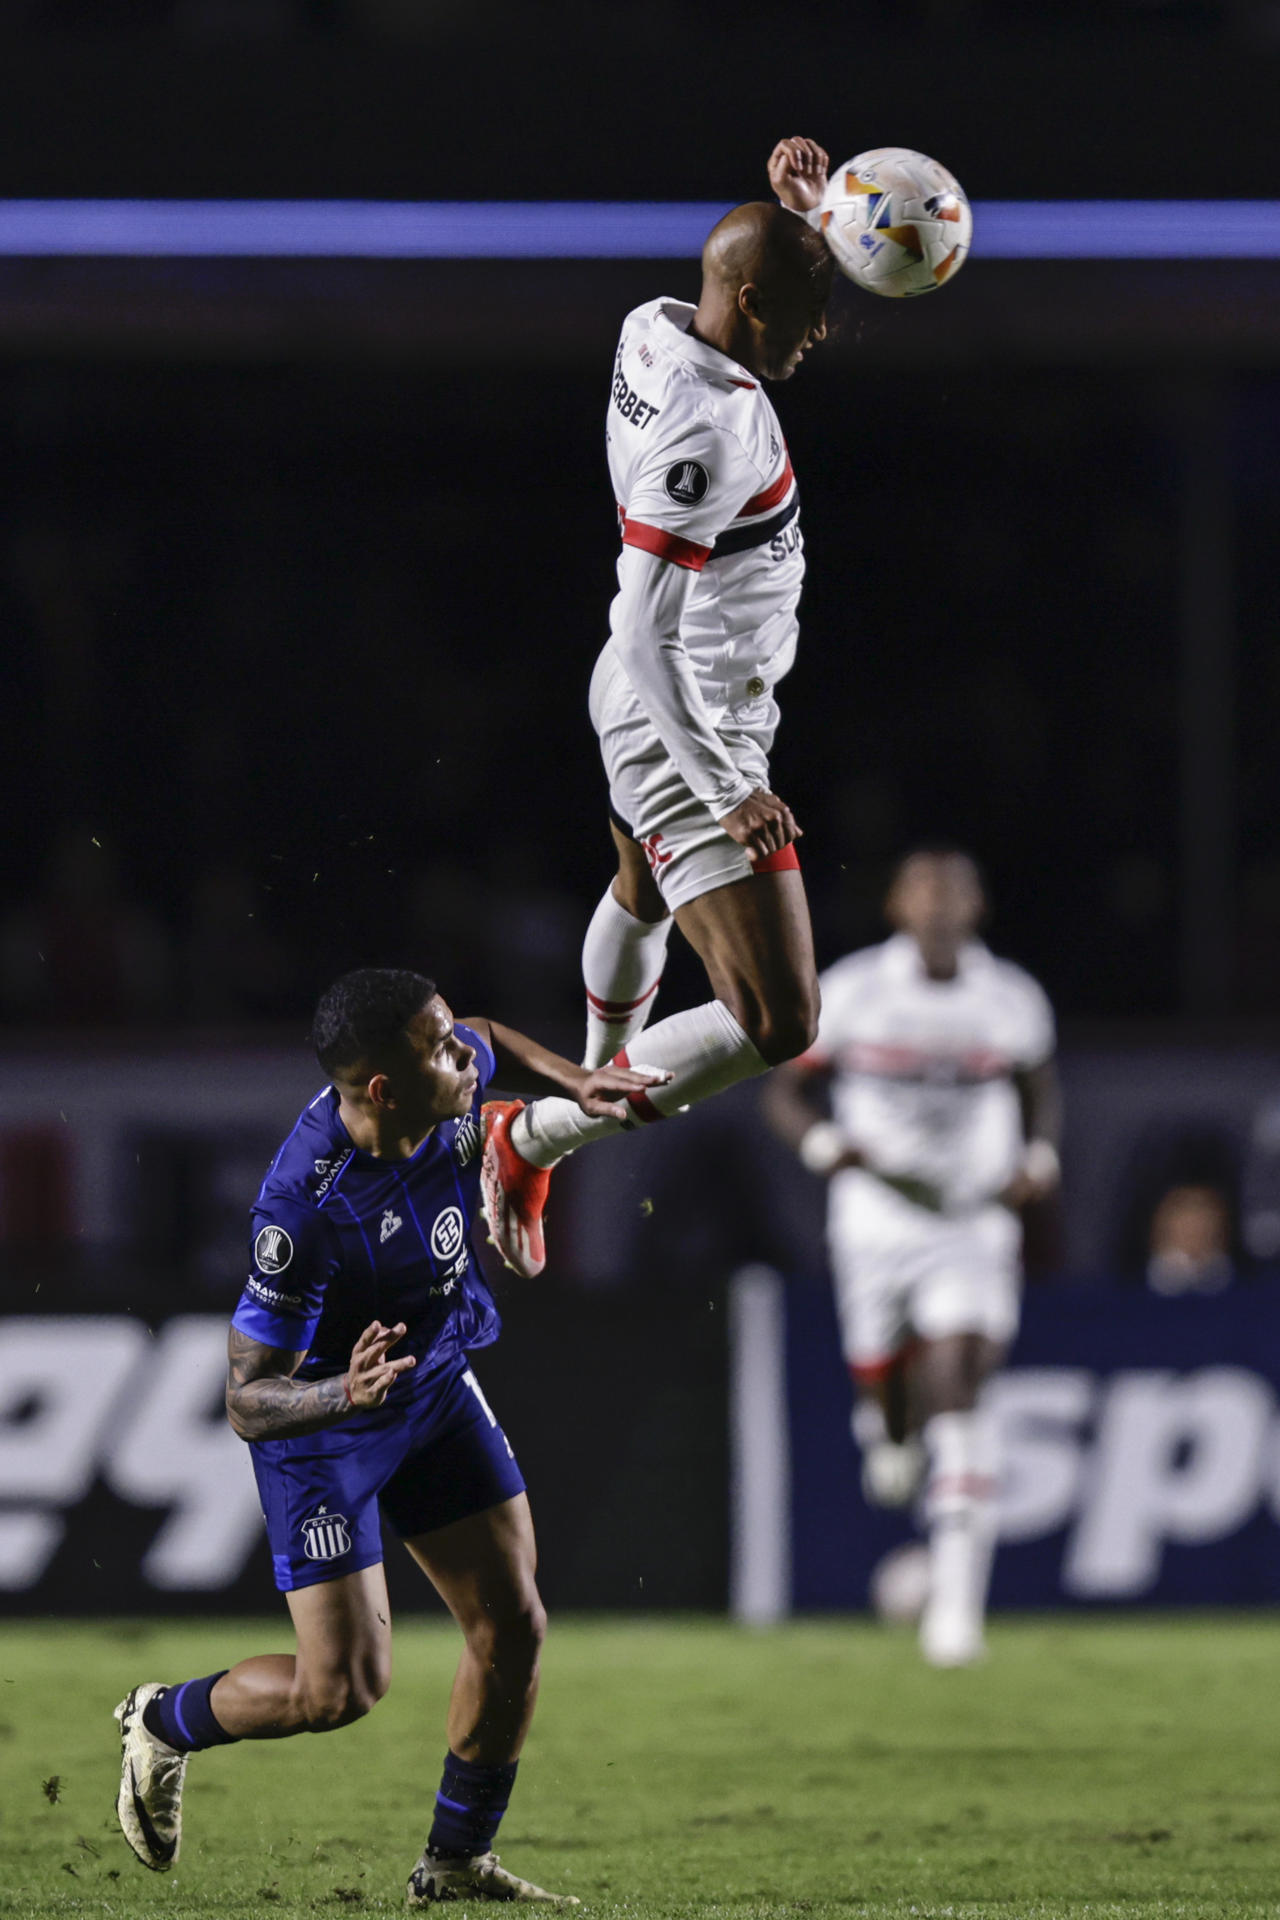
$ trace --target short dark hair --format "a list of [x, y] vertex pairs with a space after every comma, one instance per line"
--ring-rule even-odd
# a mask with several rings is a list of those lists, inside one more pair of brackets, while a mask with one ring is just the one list
[[344, 974], [320, 995], [309, 1038], [322, 1069], [331, 1076], [363, 1060], [374, 1060], [392, 1050], [410, 1022], [437, 994], [433, 980], [409, 969], [363, 968]]
[[892, 871], [891, 884], [896, 883], [909, 863], [917, 859], [957, 859], [965, 861], [974, 873], [985, 897], [989, 891], [982, 864], [972, 851], [959, 843], [942, 838], [935, 838], [914, 843], [895, 860]]

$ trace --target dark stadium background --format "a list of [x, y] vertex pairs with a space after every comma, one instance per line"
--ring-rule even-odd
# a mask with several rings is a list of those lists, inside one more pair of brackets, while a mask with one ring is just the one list
[[[301, 1047], [313, 994], [340, 966], [397, 961], [433, 971], [461, 1011], [491, 1012], [577, 1047], [580, 933], [611, 868], [585, 683], [605, 629], [616, 537], [601, 440], [606, 381], [621, 314], [654, 293], [695, 294], [695, 264], [7, 260], [0, 262], [0, 615], [8, 862], [0, 924], [0, 1066], [43, 1079], [149, 1061]], [[1171, 1168], [1229, 1190], [1240, 1275], [1265, 1283], [1269, 1257], [1240, 1224], [1275, 1198], [1246, 1136], [1279, 1077], [1280, 827], [1277, 817], [1280, 266], [1197, 259], [1193, 219], [1183, 262], [984, 263], [980, 251], [944, 298], [903, 307], [838, 289], [831, 340], [777, 399], [802, 487], [809, 568], [799, 665], [784, 690], [775, 782], [797, 811], [822, 958], [879, 936], [878, 905], [893, 858], [917, 838], [959, 839], [981, 856], [996, 901], [991, 940], [1045, 982], [1061, 1017], [1070, 1092], [1067, 1217], [1039, 1224], [1038, 1265], [1140, 1280], [1143, 1208]], [[844, 153], [896, 139], [943, 157], [975, 199], [1268, 198], [1280, 195], [1280, 5], [918, 0], [918, 5], [453, 7], [402, 0], [26, 0], [0, 19], [0, 197], [738, 199], [760, 195], [773, 140], [801, 131]], [[541, 1379], [614, 1364], [661, 1312], [668, 1337], [644, 1352], [679, 1401], [690, 1574], [657, 1598], [714, 1601], [723, 1589], [723, 1520], [702, 1524], [724, 1485], [722, 1358], [701, 1331], [732, 1267], [754, 1256], [811, 1270], [819, 1260], [815, 1195], [767, 1149], [745, 1094], [666, 1150], [661, 1207], [638, 1223], [650, 1176], [608, 1150], [577, 1179], [550, 1301], [565, 1341], [537, 1336]], [[137, 1148], [144, 1178], [107, 1244], [89, 1244], [66, 1206], [66, 1167], [12, 1092], [0, 1144], [1, 1273], [11, 1311], [216, 1312], [234, 1296], [242, 1208], [269, 1125], [209, 1144], [158, 1126]], [[598, 1548], [571, 1596], [615, 1600], [632, 1593], [625, 1555]], [[665, 1439], [642, 1473], [645, 1529], [664, 1525]], [[516, 1334], [494, 1364], [522, 1391]], [[699, 991], [695, 969], [674, 967], [673, 996]], [[570, 1475], [552, 1447], [541, 1484]]]

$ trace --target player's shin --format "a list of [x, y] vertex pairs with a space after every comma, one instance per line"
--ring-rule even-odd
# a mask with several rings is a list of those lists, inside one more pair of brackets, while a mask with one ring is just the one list
[[511, 1140], [518, 1153], [534, 1166], [549, 1167], [566, 1154], [591, 1141], [663, 1118], [768, 1069], [767, 1063], [729, 1010], [717, 1000], [669, 1017], [650, 1028], [623, 1064], [671, 1071], [672, 1081], [628, 1097], [628, 1121], [588, 1117], [574, 1101], [558, 1096], [534, 1101], [518, 1115], [511, 1128]]
[[164, 1688], [147, 1702], [142, 1717], [146, 1730], [178, 1752], [188, 1752], [234, 1743], [240, 1736], [227, 1731], [217, 1719], [210, 1700], [214, 1689], [227, 1670], [221, 1670], [211, 1675]]
[[639, 920], [617, 901], [610, 886], [600, 901], [588, 927], [583, 947], [582, 962], [587, 1008], [587, 1034], [582, 1064], [592, 1068], [606, 1064], [642, 1030], [654, 1007], [672, 924], [670, 916], [653, 924]]
[[518, 1761], [489, 1766], [465, 1761], [450, 1751], [446, 1757], [426, 1851], [435, 1859], [470, 1858], [489, 1851], [513, 1790]]
[[994, 1427], [989, 1415], [979, 1407], [971, 1411], [936, 1414], [925, 1425], [925, 1440], [929, 1457], [929, 1479], [924, 1500], [929, 1540], [929, 1590], [921, 1625], [921, 1650], [934, 1665], [964, 1665], [984, 1653], [983, 1622], [995, 1538], [997, 1478]]

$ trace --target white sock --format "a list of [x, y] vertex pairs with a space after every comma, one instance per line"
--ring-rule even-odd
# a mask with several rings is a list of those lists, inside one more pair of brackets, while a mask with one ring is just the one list
[[884, 1412], [880, 1402], [867, 1394], [860, 1394], [855, 1398], [851, 1415], [851, 1431], [858, 1446], [864, 1450], [889, 1439], [888, 1430]]
[[573, 1100], [556, 1096], [539, 1099], [526, 1106], [512, 1125], [511, 1140], [517, 1151], [534, 1165], [546, 1167], [582, 1145], [667, 1116], [743, 1079], [765, 1072], [768, 1065], [727, 1008], [717, 1000], [663, 1019], [644, 1035], [643, 1058], [629, 1062], [634, 1066], [672, 1070], [672, 1081], [628, 1097], [631, 1114], [626, 1124], [612, 1118], [589, 1118]]
[[980, 1634], [995, 1542], [997, 1478], [996, 1437], [991, 1417], [981, 1408], [935, 1415], [925, 1424], [924, 1437], [929, 1456], [929, 1478], [925, 1493], [925, 1515], [929, 1540], [930, 1571], [928, 1611]]
[[669, 916], [653, 924], [637, 919], [617, 901], [610, 886], [597, 906], [587, 930], [582, 953], [582, 966], [587, 1005], [587, 1039], [582, 1063], [590, 1068], [608, 1063], [643, 1028], [653, 1009], [673, 920]]

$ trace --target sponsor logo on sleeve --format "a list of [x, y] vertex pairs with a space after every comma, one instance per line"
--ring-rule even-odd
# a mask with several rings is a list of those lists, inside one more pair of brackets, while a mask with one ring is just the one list
[[336, 1180], [353, 1156], [354, 1148], [349, 1148], [345, 1151], [331, 1158], [316, 1158], [313, 1164], [317, 1180], [314, 1190], [314, 1196], [317, 1203], [324, 1200]]
[[466, 1167], [480, 1150], [482, 1143], [481, 1128], [474, 1114], [468, 1114], [458, 1123], [453, 1142], [453, 1151], [459, 1166]]
[[707, 493], [709, 482], [708, 471], [699, 462], [691, 460], [681, 460], [669, 467], [664, 477], [664, 488], [669, 498], [681, 505], [694, 505], [701, 501]]
[[270, 1310], [300, 1310], [302, 1305], [301, 1296], [273, 1287], [255, 1274], [250, 1277], [246, 1284], [246, 1291], [254, 1301]]
[[262, 1228], [254, 1242], [254, 1256], [257, 1267], [264, 1273], [277, 1274], [285, 1270], [293, 1259], [294, 1247], [289, 1234], [281, 1226], [269, 1225]]

